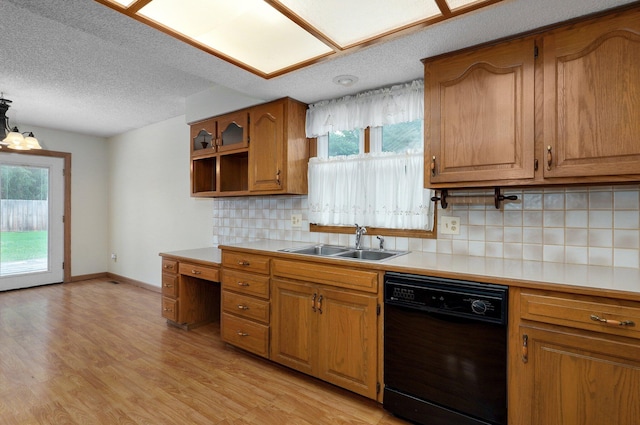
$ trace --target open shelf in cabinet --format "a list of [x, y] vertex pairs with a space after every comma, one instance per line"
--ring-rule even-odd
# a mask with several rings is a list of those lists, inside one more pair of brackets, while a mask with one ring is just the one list
[[220, 155], [219, 157], [220, 165], [220, 192], [244, 192], [248, 191], [248, 151], [242, 151], [236, 153]]
[[192, 182], [191, 180], [192, 188], [192, 195], [197, 196], [209, 196], [217, 190], [216, 183], [217, 156], [211, 156], [209, 157], [205, 157], [197, 158], [192, 160]]

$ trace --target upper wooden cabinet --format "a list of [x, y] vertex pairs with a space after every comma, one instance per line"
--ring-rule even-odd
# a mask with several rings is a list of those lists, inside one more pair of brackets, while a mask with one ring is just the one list
[[636, 5], [543, 32], [489, 46], [425, 60], [425, 187], [438, 188], [477, 187], [640, 181], [640, 119], [640, 8]]
[[540, 156], [544, 158], [543, 177], [611, 176], [640, 173], [640, 9], [553, 31], [542, 38], [544, 67], [544, 142]]
[[191, 125], [191, 196], [209, 197], [278, 194], [307, 194], [307, 164], [309, 156], [309, 145], [305, 135], [305, 125], [306, 105], [289, 98], [282, 99], [198, 122]]
[[252, 138], [252, 142], [249, 147], [249, 190], [255, 192], [262, 192], [307, 193], [307, 164], [309, 156], [309, 146], [305, 133], [305, 127], [306, 105], [291, 99], [287, 98], [257, 106], [251, 109], [250, 133]]
[[454, 57], [447, 57], [425, 63], [425, 132], [426, 136], [425, 183], [426, 187], [438, 187], [443, 184], [489, 180], [534, 178], [534, 70], [535, 48], [534, 40], [530, 38], [478, 50]]

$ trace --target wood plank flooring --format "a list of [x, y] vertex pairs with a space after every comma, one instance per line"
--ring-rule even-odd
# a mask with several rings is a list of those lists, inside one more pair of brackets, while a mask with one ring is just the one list
[[87, 281], [4, 292], [0, 292], [0, 424], [194, 424], [243, 425], [247, 424], [284, 425], [361, 424], [396, 425], [407, 424], [385, 412], [378, 403], [233, 348], [221, 342], [218, 323], [187, 331], [168, 326], [160, 314], [160, 294], [126, 284], [115, 284], [102, 278]]

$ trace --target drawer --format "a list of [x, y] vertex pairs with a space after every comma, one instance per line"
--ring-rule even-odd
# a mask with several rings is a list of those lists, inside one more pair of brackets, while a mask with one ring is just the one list
[[221, 331], [222, 339], [230, 344], [254, 353], [264, 357], [268, 357], [269, 341], [269, 326], [261, 324], [226, 313], [221, 314]]
[[278, 259], [273, 261], [273, 276], [284, 277], [299, 280], [304, 280], [317, 283], [374, 293], [378, 293], [380, 274], [377, 272], [361, 270], [353, 268], [299, 261], [282, 260]]
[[167, 319], [176, 322], [178, 321], [178, 301], [175, 299], [167, 297], [162, 297], [162, 316]]
[[610, 334], [636, 338], [640, 339], [640, 303], [612, 299], [556, 293], [533, 293], [524, 290], [520, 296], [522, 319], [558, 325]]
[[177, 261], [173, 260], [165, 259], [163, 257], [162, 262], [162, 267], [163, 273], [178, 273], [178, 265]]
[[269, 257], [243, 253], [222, 251], [222, 267], [229, 268], [254, 272], [254, 273], [269, 274], [270, 271], [269, 266]]
[[224, 311], [235, 315], [250, 319], [259, 321], [268, 324], [270, 315], [270, 305], [268, 301], [262, 300], [228, 291], [222, 291], [222, 306]]
[[269, 298], [269, 276], [258, 275], [250, 273], [245, 273], [232, 270], [223, 269], [221, 284], [223, 289], [239, 292], [267, 299]]
[[166, 273], [162, 273], [162, 294], [165, 296], [174, 298], [178, 297], [178, 282], [179, 276], [174, 274]]
[[179, 263], [179, 274], [184, 275], [195, 277], [201, 279], [217, 282], [219, 282], [219, 268], [210, 267], [199, 265], [183, 262]]

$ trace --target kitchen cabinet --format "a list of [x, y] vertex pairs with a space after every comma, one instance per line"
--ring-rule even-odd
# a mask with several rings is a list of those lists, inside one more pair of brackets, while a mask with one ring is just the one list
[[526, 38], [457, 55], [425, 62], [425, 187], [449, 187], [453, 184], [467, 184], [479, 181], [509, 181], [515, 179], [530, 179], [534, 177], [534, 74], [535, 44], [533, 38]]
[[640, 126], [636, 113], [640, 108], [640, 21], [640, 7], [632, 6], [515, 39], [425, 60], [425, 186], [434, 189], [591, 183], [595, 184], [640, 181], [640, 146], [637, 142]]
[[379, 366], [379, 351], [381, 335], [379, 318], [380, 302], [377, 290], [381, 276], [378, 272], [278, 259], [273, 259], [271, 359], [282, 364], [373, 399], [378, 397], [381, 370]]
[[605, 180], [611, 176], [635, 175], [637, 180], [640, 170], [640, 144], [637, 139], [640, 132], [640, 121], [637, 114], [640, 109], [640, 10], [636, 9], [550, 32], [542, 37], [544, 71], [544, 142], [540, 147], [539, 157], [544, 158], [544, 178], [571, 177], [587, 177]]
[[224, 341], [230, 344], [264, 357], [269, 358], [270, 299], [270, 259], [265, 256], [222, 251], [222, 299], [221, 336]]
[[217, 321], [219, 317], [220, 291], [219, 287], [215, 282], [219, 282], [219, 271], [217, 267], [182, 261], [168, 257], [163, 257], [162, 262], [162, 315], [168, 323], [186, 329], [190, 329], [213, 321]]
[[640, 303], [615, 299], [524, 289], [512, 290], [512, 311], [517, 312], [511, 327], [513, 335], [511, 340], [509, 396], [509, 424], [514, 425], [578, 424], [585, 425], [607, 424], [626, 425], [637, 424], [640, 413]]
[[191, 124], [191, 195], [198, 197], [233, 196], [279, 194], [307, 194], [307, 164], [309, 156], [309, 144], [305, 134], [306, 105], [289, 98], [285, 98]]

